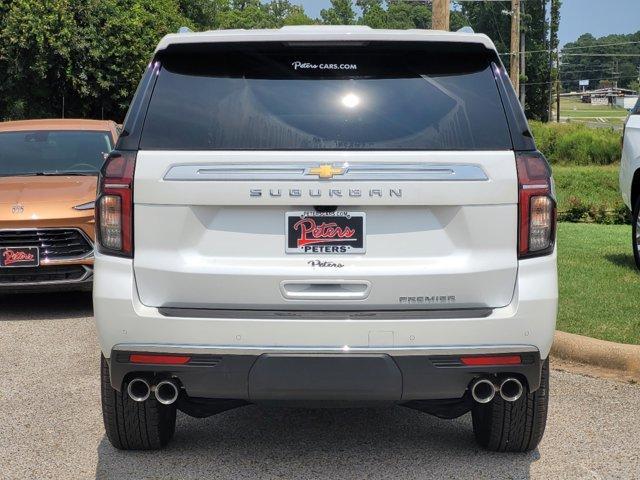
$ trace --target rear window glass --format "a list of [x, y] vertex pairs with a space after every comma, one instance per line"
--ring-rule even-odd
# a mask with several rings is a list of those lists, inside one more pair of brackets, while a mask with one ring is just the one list
[[471, 45], [395, 43], [354, 46], [295, 46], [279, 44], [245, 45], [213, 45], [170, 50], [161, 57], [162, 67], [149, 106], [141, 141], [141, 149], [188, 150], [503, 150], [512, 148], [509, 130], [491, 67], [491, 59], [484, 47]]
[[97, 174], [102, 166], [104, 159], [103, 155], [110, 152], [112, 148], [111, 138], [109, 132], [87, 131], [58, 131], [39, 130], [31, 131], [0, 132], [0, 176], [38, 174]]

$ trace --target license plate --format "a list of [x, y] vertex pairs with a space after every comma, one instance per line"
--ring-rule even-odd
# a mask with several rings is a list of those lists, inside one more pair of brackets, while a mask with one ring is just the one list
[[332, 212], [328, 213], [314, 212], [286, 212], [286, 253], [319, 254], [349, 254], [365, 252], [365, 212]]
[[39, 247], [0, 247], [0, 267], [4, 268], [23, 267], [30, 267], [39, 266]]

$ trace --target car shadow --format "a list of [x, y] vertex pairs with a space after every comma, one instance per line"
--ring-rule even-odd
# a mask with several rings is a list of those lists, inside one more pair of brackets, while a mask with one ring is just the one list
[[92, 297], [91, 292], [34, 292], [32, 293], [8, 294], [0, 295], [0, 321], [23, 320], [44, 320], [93, 317]]
[[128, 452], [114, 449], [104, 436], [99, 445], [96, 480], [116, 479], [177, 478], [184, 480], [208, 478], [232, 479], [259, 478], [298, 479], [354, 479], [395, 478], [399, 479], [468, 478], [530, 478], [530, 465], [540, 457], [537, 451], [524, 454], [498, 454], [484, 451], [475, 444], [469, 415], [453, 421], [440, 419], [401, 407], [382, 409], [330, 409], [320, 410], [273, 408], [247, 406], [202, 420], [179, 414], [175, 437], [167, 447], [159, 452]]
[[637, 271], [635, 261], [633, 255], [629, 254], [606, 254], [605, 257], [606, 260], [615, 265], [630, 270]]

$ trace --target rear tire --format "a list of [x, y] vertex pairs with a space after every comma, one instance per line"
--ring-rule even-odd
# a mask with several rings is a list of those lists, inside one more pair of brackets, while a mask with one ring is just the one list
[[640, 196], [639, 196], [634, 206], [632, 214], [632, 245], [635, 263], [637, 268], [640, 269], [640, 224], [639, 226], [640, 218]]
[[524, 393], [516, 402], [506, 402], [498, 394], [489, 404], [482, 404], [474, 403], [472, 410], [473, 429], [477, 443], [488, 450], [500, 452], [527, 452], [536, 448], [543, 437], [547, 418], [549, 396], [549, 359], [544, 362], [541, 374], [541, 383], [539, 389], [532, 393]]
[[171, 439], [175, 431], [176, 415], [176, 405], [161, 405], [152, 395], [145, 402], [136, 402], [130, 399], [126, 392], [127, 388], [126, 382], [120, 392], [112, 388], [110, 381], [109, 366], [103, 355], [101, 361], [101, 389], [103, 420], [107, 436], [110, 442], [115, 448], [123, 450], [155, 450], [164, 447]]

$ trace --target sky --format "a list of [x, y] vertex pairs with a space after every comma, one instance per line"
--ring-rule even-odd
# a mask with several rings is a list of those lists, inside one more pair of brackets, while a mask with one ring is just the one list
[[[617, 33], [633, 33], [640, 30], [640, 0], [563, 0], [559, 36], [561, 45], [575, 40], [584, 33], [591, 33], [596, 37]], [[330, 0], [293, 0], [292, 3], [302, 4], [308, 14], [312, 17], [318, 17], [321, 9], [326, 7], [330, 4]]]

